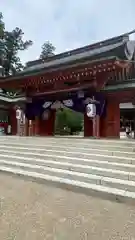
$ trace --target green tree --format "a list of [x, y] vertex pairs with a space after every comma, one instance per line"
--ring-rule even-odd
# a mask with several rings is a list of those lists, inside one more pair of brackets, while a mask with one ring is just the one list
[[22, 30], [22, 29], [16, 27], [16, 28], [11, 31], [6, 31], [5, 29], [5, 25], [3, 21], [3, 17], [1, 12], [0, 15], [0, 65], [2, 65], [4, 69], [4, 74], [7, 76], [23, 69], [23, 65], [22, 65], [19, 57], [18, 56], [19, 51], [21, 51], [25, 50], [30, 46], [32, 45], [32, 41], [31, 40], [27, 41], [24, 41], [23, 38], [24, 34]]
[[40, 59], [44, 59], [43, 60], [47, 58], [48, 57], [53, 56], [55, 51], [55, 47], [52, 45], [53, 44], [48, 41], [46, 41], [42, 46], [42, 50], [40, 55]]
[[70, 135], [73, 135], [73, 133], [80, 132], [82, 129], [82, 125], [83, 119], [82, 114], [81, 114], [77, 112], [71, 111], [73, 110], [68, 109], [67, 112], [67, 125], [70, 130]]
[[2, 13], [0, 13], [0, 65], [2, 65], [2, 61], [4, 54], [4, 35], [5, 25], [4, 25]]
[[57, 111], [56, 120], [56, 133], [63, 134], [68, 134], [73, 135], [73, 134], [81, 131], [83, 126], [83, 118], [82, 114], [72, 111], [71, 109], [65, 108], [65, 109]]
[[3, 21], [3, 16], [1, 12], [0, 14], [0, 39], [3, 38], [4, 34], [5, 25]]
[[5, 33], [4, 40], [4, 50], [5, 48], [4, 55], [4, 60], [3, 65], [5, 72], [6, 77], [8, 75], [13, 74], [17, 71], [21, 71], [23, 69], [23, 65], [22, 65], [19, 57], [18, 56], [19, 51], [22, 51], [28, 49], [28, 47], [32, 45], [32, 41], [31, 40], [27, 41], [24, 41], [23, 38], [24, 33], [23, 32], [20, 28], [16, 28], [10, 32], [6, 31]]
[[67, 128], [66, 121], [67, 123], [67, 119], [66, 110], [64, 109], [60, 109], [62, 110], [58, 110], [56, 114], [56, 120], [55, 127], [56, 133], [57, 133], [61, 135], [65, 134], [65, 133], [67, 129], [64, 128]]

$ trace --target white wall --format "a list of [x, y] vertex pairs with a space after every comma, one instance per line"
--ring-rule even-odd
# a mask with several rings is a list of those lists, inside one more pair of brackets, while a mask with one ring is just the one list
[[120, 109], [134, 109], [135, 107], [135, 105], [132, 104], [132, 102], [128, 102], [126, 103], [120, 103], [119, 105]]

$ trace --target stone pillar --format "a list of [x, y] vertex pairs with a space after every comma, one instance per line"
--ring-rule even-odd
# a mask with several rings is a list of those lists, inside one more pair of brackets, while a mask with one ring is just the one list
[[119, 103], [114, 101], [113, 99], [108, 99], [107, 103], [106, 116], [101, 116], [100, 121], [100, 137], [110, 137], [119, 138], [120, 136], [120, 112]]

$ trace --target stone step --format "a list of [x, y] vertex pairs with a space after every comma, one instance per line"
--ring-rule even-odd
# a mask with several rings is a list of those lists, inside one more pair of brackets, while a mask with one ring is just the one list
[[128, 139], [124, 140], [120, 139], [103, 139], [85, 138], [81, 138], [77, 136], [75, 137], [64, 136], [60, 137], [35, 137], [31, 136], [33, 137], [13, 136], [0, 136], [0, 140], [2, 141], [6, 141], [8, 140], [13, 141], [17, 141], [21, 139], [21, 141], [34, 142], [46, 142], [44, 141], [51, 142], [63, 142], [65, 143], [73, 141], [74, 142], [82, 144], [80, 143], [90, 144], [88, 143], [93, 142], [94, 144], [98, 144], [98, 143], [107, 145], [110, 144], [125, 145], [134, 146], [135, 140], [133, 139]]
[[61, 170], [63, 169], [45, 167], [41, 165], [38, 165], [26, 163], [11, 161], [12, 162], [2, 160], [0, 163], [0, 166], [8, 166], [16, 168], [16, 167], [19, 168], [30, 171], [34, 171], [39, 172], [43, 174], [54, 175], [59, 177], [68, 178], [72, 180], [76, 180], [83, 181], [91, 183], [98, 184], [105, 186], [110, 186], [116, 188], [123, 189], [131, 191], [134, 191], [135, 189], [135, 182], [131, 181], [125, 181], [118, 179], [109, 178], [96, 175], [82, 173], [69, 171], [70, 170]]
[[20, 156], [8, 155], [2, 155], [1, 153], [0, 158], [0, 162], [2, 165], [2, 160], [7, 161], [7, 164], [11, 162], [14, 160], [17, 162], [25, 163], [29, 163], [52, 168], [56, 168], [65, 170], [69, 170], [74, 172], [78, 172], [103, 176], [120, 179], [134, 181], [135, 179], [135, 175], [134, 171], [135, 165], [127, 164], [121, 164], [113, 163], [109, 164], [109, 162], [105, 162], [104, 165], [99, 161], [95, 162], [90, 160], [87, 164], [83, 164], [83, 161], [72, 161], [65, 159], [65, 161], [64, 162], [61, 156], [58, 161], [55, 157], [53, 158], [51, 157], [50, 159], [48, 158], [45, 159], [24, 157]]
[[128, 146], [132, 146], [134, 147], [135, 140], [132, 141], [130, 140], [125, 141], [121, 140], [112, 140], [106, 139], [104, 140], [100, 139], [96, 139], [74, 138], [53, 138], [47, 137], [41, 138], [35, 137], [29, 138], [31, 137], [24, 138], [26, 137], [6, 137], [1, 137], [0, 135], [0, 141], [6, 141], [8, 140], [13, 142], [17, 141], [21, 139], [21, 141], [26, 142], [24, 141], [31, 142], [36, 142], [34, 143], [41, 142], [39, 143], [50, 142], [59, 143], [63, 142], [64, 143], [68, 143], [72, 142], [82, 145], [80, 144], [84, 144], [89, 145], [91, 143], [96, 144], [106, 145], [111, 145]]
[[72, 191], [80, 192], [86, 194], [94, 196], [119, 202], [123, 202], [131, 204], [135, 204], [135, 193], [130, 191], [115, 188], [111, 187], [103, 186], [100, 184], [95, 184], [84, 182], [79, 181], [77, 180], [73, 180], [66, 178], [59, 177], [45, 174], [43, 174], [36, 172], [32, 172], [20, 169], [21, 168], [19, 168], [0, 166], [0, 171], [6, 172], [15, 175], [21, 176], [30, 179], [30, 180], [46, 184], [48, 183], [49, 184], [66, 189]]
[[135, 152], [116, 151], [109, 150], [103, 149], [99, 149], [79, 148], [79, 149], [76, 147], [65, 147], [61, 146], [61, 147], [54, 145], [56, 146], [48, 145], [43, 147], [43, 146], [32, 145], [28, 146], [28, 144], [23, 144], [18, 146], [17, 144], [12, 145], [8, 144], [0, 144], [0, 153], [3, 149], [4, 151], [8, 150], [12, 150], [21, 152], [25, 151], [30, 152], [32, 152], [36, 154], [37, 152], [41, 152], [42, 154], [47, 153], [51, 153], [60, 154], [68, 156], [78, 157], [79, 156], [85, 158], [91, 158], [92, 155], [96, 155], [111, 156], [122, 157], [126, 158], [127, 157], [131, 158], [135, 158]]
[[93, 166], [97, 165], [101, 165], [103, 166], [104, 164], [109, 166], [109, 165], [113, 168], [118, 167], [123, 165], [124, 168], [128, 169], [128, 167], [134, 171], [135, 159], [135, 158], [126, 157], [118, 156], [113, 156], [98, 154], [90, 153], [86, 154], [82, 153], [69, 152], [63, 151], [65, 152], [53, 151], [54, 150], [50, 151], [46, 150], [41, 151], [37, 149], [31, 149], [27, 148], [25, 149], [6, 147], [8, 148], [0, 148], [0, 155], [4, 155], [13, 157], [13, 156], [17, 157], [16, 156], [28, 158], [39, 159], [37, 158], [45, 160], [46, 159], [58, 161], [67, 161], [72, 163], [75, 162], [75, 164], [78, 160], [78, 163], [85, 165], [89, 164]]
[[91, 141], [90, 143], [86, 145], [87, 144], [77, 144], [74, 142], [65, 143], [63, 142], [60, 143], [56, 142], [57, 143], [51, 142], [46, 142], [46, 141], [42, 143], [38, 142], [36, 143], [31, 141], [31, 142], [24, 141], [26, 142], [20, 141], [16, 141], [12, 142], [6, 141], [0, 141], [0, 145], [16, 146], [21, 147], [21, 146], [34, 147], [39, 147], [43, 149], [50, 147], [51, 147], [55, 150], [60, 149], [73, 149], [77, 148], [83, 151], [90, 151], [92, 149], [104, 150], [108, 150], [113, 152], [117, 151], [124, 152], [134, 153], [135, 151], [135, 147], [129, 146], [118, 146], [117, 144], [115, 145], [109, 145], [93, 144]]
[[13, 141], [17, 141], [21, 139], [21, 141], [37, 142], [38, 141], [43, 142], [47, 141], [48, 142], [65, 142], [65, 143], [73, 141], [79, 144], [83, 143], [88, 144], [91, 142], [95, 143], [93, 144], [98, 144], [100, 141], [100, 144], [111, 144], [128, 145], [134, 145], [135, 141], [134, 139], [120, 140], [122, 139], [99, 139], [89, 138], [71, 137], [39, 137], [34, 137], [12, 136], [0, 136], [0, 140], [2, 141], [6, 141], [8, 140]]
[[116, 199], [124, 201], [126, 200], [135, 202], [135, 161], [134, 142], [109, 140], [109, 145], [107, 140], [95, 140], [83, 139], [67, 138], [48, 138], [4, 137], [0, 137], [0, 170], [6, 172], [31, 178], [33, 180], [38, 180], [45, 183], [53, 183], [60, 187], [66, 187], [66, 188], [74, 191], [78, 190], [88, 194], [96, 194], [101, 197]]
[[[86, 141], [85, 139], [79, 140], [73, 139], [63, 140], [65, 139], [60, 139], [60, 140], [47, 138], [41, 140], [39, 139], [33, 139], [35, 140], [29, 139], [22, 139], [18, 138], [18, 139], [9, 141], [12, 143], [16, 143], [21, 141], [23, 143], [32, 144], [47, 145], [45, 144], [59, 145], [60, 147], [61, 143], [63, 145], [75, 146], [80, 147], [85, 147], [89, 148], [89, 146], [107, 147], [112, 148], [117, 147], [123, 149], [125, 146], [127, 149], [131, 149], [131, 150], [135, 148], [135, 141], [133, 142], [127, 141], [129, 142], [115, 141], [112, 142], [108, 141], [103, 141], [96, 139], [98, 140], [90, 140]], [[3, 141], [0, 140], [2, 142], [6, 142], [6, 139], [5, 141], [1, 140]]]
[[1, 160], [0, 163], [0, 167], [2, 166], [6, 167], [8, 166], [12, 168], [16, 168], [26, 170], [32, 172], [36, 172], [49, 175], [54, 176], [54, 175], [61, 178], [66, 178], [72, 180], [76, 180], [89, 183], [102, 185], [125, 190], [131, 191], [135, 191], [135, 182], [133, 181], [124, 180], [111, 178], [95, 175], [77, 172], [72, 172], [72, 171], [55, 168], [52, 168], [40, 165], [28, 163], [24, 163], [15, 161], [11, 161]]
[[132, 164], [134, 165], [135, 163], [135, 158], [128, 156], [128, 157], [109, 155], [105, 155], [97, 153], [91, 153], [75, 152], [61, 151], [49, 149], [43, 150], [44, 149], [32, 148], [18, 147], [0, 146], [0, 154], [4, 154], [18, 156], [16, 155], [21, 156], [28, 157], [39, 158], [43, 159], [46, 157], [50, 158], [55, 158], [55, 160], [63, 159], [63, 161], [68, 160], [79, 160], [77, 161], [82, 160], [84, 165], [86, 161], [92, 160], [104, 161], [115, 163]]

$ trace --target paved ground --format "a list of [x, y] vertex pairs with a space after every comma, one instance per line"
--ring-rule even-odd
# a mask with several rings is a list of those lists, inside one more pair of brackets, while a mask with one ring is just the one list
[[87, 240], [85, 239], [94, 240], [114, 240], [121, 239], [126, 240], [130, 239], [131, 240], [135, 239], [135, 209], [134, 207], [94, 198], [80, 194], [74, 193], [48, 186], [23, 180], [20, 178], [8, 176], [9, 175], [0, 174], [0, 240], [7, 240], [51, 240]]

